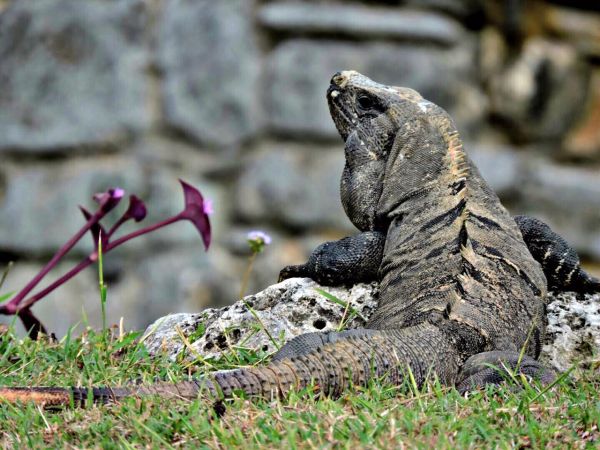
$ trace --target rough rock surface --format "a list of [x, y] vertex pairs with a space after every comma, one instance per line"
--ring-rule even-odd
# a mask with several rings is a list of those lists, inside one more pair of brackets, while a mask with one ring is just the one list
[[[321, 287], [310, 279], [294, 278], [271, 286], [255, 295], [250, 295], [230, 306], [218, 309], [209, 308], [198, 314], [174, 314], [159, 319], [148, 327], [144, 334], [146, 347], [152, 355], [164, 349], [173, 359], [185, 347], [178, 329], [191, 340], [192, 351], [206, 357], [217, 357], [230, 347], [241, 347], [272, 352], [293, 337], [309, 332], [328, 331], [336, 331], [342, 322], [349, 328], [355, 328], [363, 326], [377, 304], [378, 289], [375, 285], [358, 284], [349, 289], [333, 287]], [[322, 289], [342, 301], [342, 305], [324, 297], [315, 289]], [[263, 329], [268, 330], [268, 335]]]
[[[209, 309], [197, 314], [174, 314], [159, 319], [147, 328], [144, 334], [145, 343], [151, 355], [165, 350], [171, 358], [175, 358], [185, 346], [181, 338], [180, 331], [192, 342], [187, 354], [194, 353], [206, 357], [218, 357], [231, 347], [240, 347], [271, 352], [294, 336], [309, 332], [337, 330], [342, 321], [347, 328], [363, 327], [377, 305], [378, 288], [376, 284], [358, 284], [349, 289], [338, 287], [322, 287], [308, 278], [294, 278], [271, 286], [259, 293], [249, 296], [231, 306], [218, 309]], [[582, 295], [568, 292], [550, 294], [547, 313], [548, 329], [541, 359], [562, 372], [573, 364], [588, 361], [600, 353], [600, 294]], [[345, 304], [349, 302], [349, 309], [326, 298], [316, 290], [321, 289], [332, 294]], [[245, 304], [249, 304], [260, 320], [255, 317]]]
[[65, 0], [41, 0], [32, 2], [14, 2], [0, 17], [0, 136], [0, 149], [28, 151], [40, 151], [80, 145], [112, 142], [134, 131], [140, 131], [149, 125], [150, 116], [144, 107], [147, 91], [143, 76], [148, 60], [148, 52], [142, 41], [146, 18], [144, 2], [136, 0], [118, 2]]
[[277, 31], [337, 35], [380, 37], [388, 37], [393, 39], [418, 40], [446, 45], [456, 44], [463, 36], [463, 31], [459, 23], [442, 15], [430, 12], [409, 9], [389, 8], [370, 8], [365, 6], [351, 5], [343, 5], [313, 4], [301, 2], [292, 2], [288, 3], [270, 3], [260, 9], [259, 18], [262, 24]]
[[567, 370], [573, 363], [589, 361], [600, 356], [600, 294], [590, 295], [581, 295], [570, 292], [550, 294], [547, 309], [548, 324], [545, 344], [542, 351], [543, 358], [556, 368], [562, 371]]
[[201, 143], [215, 146], [236, 144], [256, 131], [259, 122], [258, 89], [259, 64], [256, 43], [251, 34], [251, 14], [253, 2], [246, 0], [225, 1], [201, 0], [170, 0], [166, 5], [159, 38], [159, 64], [165, 75], [163, 85], [166, 120], [170, 126]]
[[[238, 179], [234, 199], [236, 213], [247, 222], [264, 223], [280, 223], [294, 229], [314, 229], [318, 227], [328, 227], [353, 233], [353, 227], [348, 220], [339, 201], [339, 181], [337, 174], [342, 172], [344, 164], [343, 152], [336, 151], [326, 151], [317, 157], [307, 157], [300, 152], [298, 146], [286, 145], [277, 145], [270, 148], [266, 147], [260, 155], [254, 155], [252, 160], [245, 166]], [[297, 186], [304, 186], [301, 190]]]
[[576, 51], [567, 45], [560, 45], [540, 39], [532, 39], [525, 47], [522, 55], [501, 73], [497, 73], [491, 84], [491, 105], [493, 112], [503, 119], [522, 140], [546, 140], [550, 142], [557, 140], [571, 127], [585, 100], [589, 74], [587, 68], [582, 63]]

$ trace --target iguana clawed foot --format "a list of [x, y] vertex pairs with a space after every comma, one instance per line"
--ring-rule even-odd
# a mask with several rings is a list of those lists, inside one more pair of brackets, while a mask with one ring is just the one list
[[302, 270], [304, 265], [290, 265], [285, 267], [279, 272], [278, 283], [290, 278], [299, 277], [304, 277], [309, 276]]
[[376, 280], [380, 263], [382, 258], [386, 237], [384, 233], [376, 231], [367, 231], [335, 241], [326, 242], [320, 245], [314, 250], [305, 264], [287, 266], [279, 273], [279, 281], [294, 277], [308, 277], [323, 285], [334, 285], [355, 284], [359, 282], [368, 282]]
[[522, 355], [518, 352], [506, 351], [490, 351], [476, 354], [470, 357], [465, 363], [459, 377], [459, 381], [456, 386], [458, 391], [462, 393], [482, 387], [488, 384], [493, 384], [497, 385], [512, 379], [514, 377], [519, 381], [521, 373], [529, 379], [539, 380], [543, 384], [548, 384], [555, 380], [556, 374], [553, 370], [546, 367], [538, 361], [526, 355]]

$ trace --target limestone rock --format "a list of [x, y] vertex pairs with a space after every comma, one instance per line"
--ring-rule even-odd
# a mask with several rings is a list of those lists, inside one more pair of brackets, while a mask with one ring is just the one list
[[143, 77], [149, 58], [143, 39], [147, 16], [144, 2], [140, 0], [109, 1], [89, 0], [38, 0], [12, 2], [0, 16], [0, 150], [43, 151], [118, 141], [132, 132], [140, 131], [149, 126], [150, 116], [145, 107], [145, 100], [147, 87]]
[[[377, 283], [356, 285], [349, 289], [340, 287], [322, 287], [307, 278], [294, 278], [272, 286], [233, 305], [219, 309], [209, 309], [197, 314], [174, 314], [159, 319], [147, 328], [144, 334], [145, 343], [151, 355], [164, 351], [173, 359], [185, 348], [180, 332], [193, 341], [187, 355], [191, 352], [207, 357], [218, 357], [230, 347], [241, 347], [272, 352], [279, 346], [291, 338], [304, 333], [336, 330], [342, 321], [350, 328], [363, 327], [379, 302]], [[582, 296], [570, 292], [550, 294], [548, 310], [548, 330], [541, 357], [543, 361], [561, 371], [568, 369], [572, 364], [587, 360], [600, 352], [600, 294]], [[321, 289], [350, 304], [349, 309], [326, 298], [315, 289]], [[256, 318], [244, 303], [250, 305], [260, 320]]]
[[253, 2], [246, 0], [216, 1], [212, 0], [170, 0], [166, 2], [159, 33], [158, 62], [164, 72], [163, 92], [166, 120], [169, 125], [195, 140], [205, 144], [220, 146], [233, 145], [250, 136], [257, 130], [260, 120], [258, 97], [259, 56], [251, 25]]
[[[294, 278], [271, 286], [259, 293], [248, 296], [232, 305], [221, 309], [207, 309], [197, 314], [176, 314], [159, 319], [149, 326], [144, 333], [146, 346], [152, 355], [164, 349], [173, 359], [184, 347], [177, 326], [185, 336], [192, 337], [192, 350], [205, 357], [217, 357], [230, 347], [243, 347], [271, 352], [293, 337], [309, 332], [330, 331], [336, 330], [342, 321], [351, 329], [363, 326], [376, 305], [378, 289], [375, 285], [358, 284], [349, 289], [333, 287], [322, 287], [309, 279]], [[319, 288], [341, 300], [343, 304], [336, 303], [317, 292]], [[248, 307], [249, 305], [260, 320], [255, 317]], [[263, 331], [263, 327], [269, 331], [270, 337]]]
[[542, 351], [543, 359], [559, 370], [564, 371], [570, 368], [573, 364], [583, 361], [588, 361], [600, 354], [600, 294], [590, 295], [579, 295], [570, 292], [550, 294], [547, 310], [548, 323], [546, 341]]

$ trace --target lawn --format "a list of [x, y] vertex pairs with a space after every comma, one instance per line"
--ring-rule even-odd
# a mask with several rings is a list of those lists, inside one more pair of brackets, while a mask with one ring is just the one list
[[[553, 387], [546, 391], [538, 386], [492, 388], [463, 397], [454, 390], [431, 383], [418, 390], [410, 386], [390, 387], [374, 383], [367, 388], [355, 390], [338, 399], [317, 399], [305, 392], [295, 394], [284, 400], [272, 401], [237, 398], [225, 403], [225, 414], [218, 418], [212, 400], [176, 401], [157, 398], [131, 399], [114, 405], [50, 411], [31, 405], [0, 404], [0, 445], [4, 448], [277, 448], [540, 448], [597, 448], [600, 444], [600, 378], [598, 361], [574, 369], [570, 377], [564, 377]], [[37, 341], [19, 338], [10, 330], [2, 330], [0, 337], [0, 386], [55, 386], [119, 384], [138, 379], [149, 382], [156, 378], [175, 381], [211, 370], [258, 363], [265, 357], [237, 348], [223, 361], [170, 361], [165, 358], [150, 358], [140, 340], [140, 333], [120, 333], [114, 328], [106, 333], [89, 329], [75, 337], [70, 333], [58, 342], [46, 338]]]

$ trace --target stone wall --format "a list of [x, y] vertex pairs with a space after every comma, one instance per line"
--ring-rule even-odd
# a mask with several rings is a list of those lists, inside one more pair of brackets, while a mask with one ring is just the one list
[[[324, 93], [331, 75], [337, 70], [354, 68], [381, 82], [412, 87], [449, 110], [458, 123], [469, 153], [512, 212], [536, 214], [565, 235], [591, 264], [600, 261], [600, 12], [584, 10], [590, 2], [544, 1], [512, 2], [464, 0], [366, 1], [362, 2], [213, 0], [0, 0], [0, 263], [18, 261], [3, 291], [18, 289], [83, 222], [76, 205], [89, 203], [92, 194], [117, 185], [144, 198], [150, 210], [149, 222], [180, 210], [178, 176], [194, 184], [215, 203], [213, 246], [206, 254], [193, 227], [181, 223], [106, 256], [109, 320], [115, 322], [124, 315], [127, 328], [141, 328], [163, 314], [231, 303], [237, 298], [248, 255], [245, 232], [259, 227], [272, 235], [274, 243], [257, 259], [249, 291], [256, 291], [274, 282], [281, 266], [301, 262], [317, 243], [353, 232], [338, 202], [338, 181], [343, 163], [342, 145], [329, 118]], [[83, 307], [93, 326], [100, 324], [96, 276], [91, 269], [36, 306], [39, 316], [59, 335], [82, 318]], [[61, 271], [91, 248], [91, 239], [79, 247]], [[528, 3], [521, 9], [510, 9], [504, 3]]]

